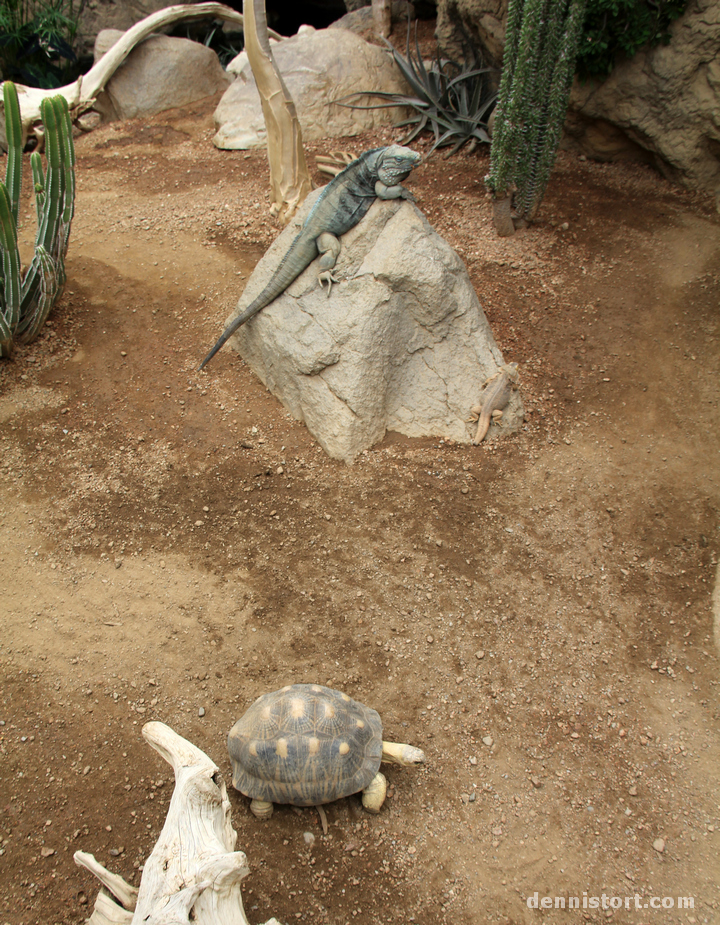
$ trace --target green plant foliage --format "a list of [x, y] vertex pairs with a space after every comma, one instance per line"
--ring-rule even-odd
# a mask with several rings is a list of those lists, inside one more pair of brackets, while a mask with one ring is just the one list
[[577, 62], [577, 72], [582, 80], [592, 77], [603, 78], [607, 76], [620, 56], [631, 57], [644, 45], [666, 44], [670, 41], [669, 25], [683, 14], [688, 0], [588, 0]]
[[59, 87], [74, 77], [72, 67], [77, 59], [72, 47], [77, 32], [80, 7], [79, 0], [0, 0], [0, 68], [4, 79], [20, 82], [28, 86], [47, 88]]
[[7, 80], [3, 86], [8, 153], [5, 182], [0, 182], [0, 357], [10, 356], [16, 343], [30, 341], [37, 336], [53, 305], [60, 295], [65, 283], [65, 261], [74, 209], [75, 185], [75, 158], [70, 117], [66, 100], [61, 95], [44, 99], [41, 105], [41, 117], [44, 125], [47, 169], [43, 171], [41, 156], [36, 152], [30, 155], [36, 203], [37, 225], [34, 255], [29, 267], [22, 269], [18, 248], [18, 211], [22, 174], [22, 133], [17, 91], [13, 83]]
[[[487, 130], [487, 121], [497, 99], [493, 79], [496, 72], [484, 65], [475, 52], [472, 62], [462, 64], [440, 57], [439, 50], [430, 68], [423, 61], [416, 35], [415, 52], [411, 49], [409, 28], [406, 59], [391, 44], [386, 43], [414, 95], [395, 93], [356, 93], [337, 101], [341, 105], [362, 109], [402, 107], [411, 109], [410, 117], [395, 127], [411, 127], [400, 143], [409, 144], [425, 129], [433, 132], [435, 140], [430, 153], [437, 148], [453, 145], [450, 155], [469, 142], [472, 150], [478, 143], [490, 143], [490, 137]], [[356, 101], [371, 97], [384, 101], [363, 106]]]
[[533, 219], [541, 202], [555, 158], [565, 117], [585, 11], [585, 0], [510, 0], [503, 70], [491, 149], [491, 164], [486, 183], [497, 201], [511, 197], [517, 218], [528, 221]]
[[242, 31], [226, 31], [223, 27], [223, 23], [216, 20], [203, 20], [193, 23], [185, 23], [176, 27], [169, 32], [171, 36], [189, 39], [204, 45], [214, 51], [217, 55], [224, 69], [244, 49], [244, 35]]

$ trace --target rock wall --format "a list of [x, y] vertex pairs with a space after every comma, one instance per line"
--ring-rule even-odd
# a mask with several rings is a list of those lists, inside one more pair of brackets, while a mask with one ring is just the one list
[[[715, 0], [691, 0], [684, 15], [671, 26], [671, 44], [639, 51], [632, 59], [619, 62], [605, 81], [574, 82], [564, 144], [597, 159], [647, 159], [674, 182], [715, 193], [720, 191], [720, 4]], [[496, 66], [501, 62], [508, 0], [439, 0], [437, 35], [442, 46], [450, 53], [458, 54], [464, 33], [472, 36]]]

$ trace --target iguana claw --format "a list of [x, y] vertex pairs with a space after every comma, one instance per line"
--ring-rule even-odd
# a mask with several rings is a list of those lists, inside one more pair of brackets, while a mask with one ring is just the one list
[[318, 282], [321, 288], [323, 288], [323, 284], [327, 283], [328, 287], [327, 292], [329, 298], [331, 290], [333, 283], [337, 283], [339, 281], [333, 276], [332, 271], [328, 270], [323, 272], [318, 275]]

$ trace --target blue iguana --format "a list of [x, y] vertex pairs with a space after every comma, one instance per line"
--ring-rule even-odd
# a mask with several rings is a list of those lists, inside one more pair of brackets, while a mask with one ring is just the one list
[[335, 279], [331, 273], [342, 247], [338, 238], [356, 225], [366, 215], [376, 198], [387, 200], [402, 198], [412, 200], [412, 194], [400, 184], [421, 160], [420, 154], [398, 144], [367, 151], [340, 172], [323, 190], [308, 214], [299, 232], [280, 262], [272, 278], [256, 298], [232, 320], [201, 364], [201, 370], [239, 327], [273, 301], [320, 255], [318, 280], [320, 285], [328, 283], [328, 294]]

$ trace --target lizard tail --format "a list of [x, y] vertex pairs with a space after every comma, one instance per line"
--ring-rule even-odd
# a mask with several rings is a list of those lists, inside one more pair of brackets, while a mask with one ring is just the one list
[[475, 445], [479, 445], [484, 439], [488, 432], [491, 420], [491, 414], [483, 413], [479, 419], [478, 428], [473, 443]]
[[241, 314], [230, 323], [205, 358], [199, 367], [199, 371], [203, 369], [226, 342], [244, 323], [260, 311], [265, 306], [264, 302], [258, 299], [254, 302]]

